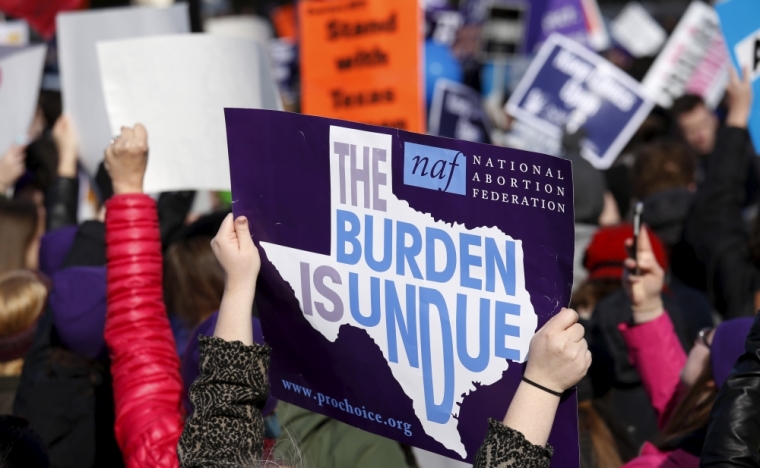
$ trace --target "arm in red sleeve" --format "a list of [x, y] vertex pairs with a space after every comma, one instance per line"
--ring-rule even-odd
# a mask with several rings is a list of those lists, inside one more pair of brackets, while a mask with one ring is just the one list
[[681, 371], [686, 362], [686, 355], [677, 337], [671, 320], [667, 313], [663, 313], [660, 317], [649, 322], [633, 325], [622, 323], [618, 327], [627, 345], [630, 360], [641, 376], [644, 387], [658, 416], [658, 425], [663, 428], [677, 400], [681, 383], [680, 377]]
[[107, 282], [107, 315], [105, 329], [105, 339], [110, 352], [116, 411], [116, 436], [128, 467], [179, 467], [176, 451], [177, 443], [183, 429], [183, 420], [180, 408], [182, 388], [178, 359], [162, 296], [162, 257], [156, 204], [150, 197], [140, 194], [116, 195], [106, 204]]

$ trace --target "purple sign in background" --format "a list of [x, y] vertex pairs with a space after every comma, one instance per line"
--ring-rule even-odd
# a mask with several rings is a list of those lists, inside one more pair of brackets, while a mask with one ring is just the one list
[[[413, 408], [412, 401], [396, 380], [381, 350], [364, 329], [344, 324], [334, 342], [329, 341], [306, 320], [293, 290], [267, 258], [260, 241], [323, 255], [331, 255], [330, 125], [392, 136], [392, 193], [417, 212], [428, 213], [437, 221], [462, 223], [469, 229], [494, 226], [523, 244], [525, 285], [540, 326], [570, 302], [574, 240], [573, 198], [570, 161], [544, 155], [330, 119], [266, 110], [225, 109], [234, 214], [249, 217], [253, 236], [264, 258], [256, 296], [265, 338], [273, 350], [270, 377], [273, 396], [368, 431], [456, 459], [463, 459], [426, 433]], [[486, 433], [488, 418], [503, 419], [525, 366], [512, 361], [499, 382], [486, 386], [475, 383], [475, 389], [464, 396], [459, 410], [457, 428], [467, 452], [466, 461], [471, 462]], [[406, 142], [451, 150], [466, 157], [467, 175], [465, 195], [461, 195], [404, 184], [404, 148]], [[579, 467], [576, 392], [569, 392], [562, 398], [549, 443], [556, 449], [552, 466]], [[359, 416], [340, 408], [318, 403], [317, 393], [366, 409]], [[564, 187], [566, 201], [561, 212], [556, 187]], [[533, 165], [540, 166], [541, 176], [534, 173]], [[554, 186], [536, 191], [546, 183]], [[517, 189], [509, 180], [519, 180]], [[376, 418], [366, 417], [370, 409]], [[479, 155], [479, 166], [472, 155]]]

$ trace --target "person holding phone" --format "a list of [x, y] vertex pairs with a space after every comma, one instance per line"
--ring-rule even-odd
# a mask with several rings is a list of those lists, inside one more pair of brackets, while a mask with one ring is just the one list
[[632, 255], [625, 262], [626, 271], [623, 280], [624, 288], [632, 304], [633, 320], [618, 325], [627, 346], [630, 359], [641, 376], [646, 391], [657, 414], [661, 435], [654, 443], [645, 443], [639, 456], [626, 464], [625, 468], [643, 468], [667, 466], [698, 467], [709, 416], [719, 388], [724, 383], [732, 364], [742, 351], [733, 344], [743, 341], [749, 331], [750, 322], [745, 319], [727, 321], [715, 328], [707, 328], [700, 331], [689, 354], [685, 353], [674, 330], [673, 323], [664, 309], [661, 294], [664, 283], [664, 271], [655, 258], [647, 229], [641, 229], [636, 241], [632, 238], [625, 242]]

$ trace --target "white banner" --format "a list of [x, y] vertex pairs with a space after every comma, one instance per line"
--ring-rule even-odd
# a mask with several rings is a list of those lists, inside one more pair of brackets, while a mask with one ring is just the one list
[[187, 3], [165, 8], [131, 7], [61, 13], [57, 17], [57, 35], [62, 94], [64, 111], [72, 116], [80, 138], [81, 162], [93, 175], [102, 159], [104, 150], [113, 136], [108, 123], [100, 78], [96, 48], [96, 43], [100, 41], [176, 33], [186, 33], [190, 31]]
[[152, 37], [99, 43], [98, 50], [104, 93], [112, 134], [118, 134], [121, 126], [131, 126], [138, 122], [145, 125], [148, 132], [150, 155], [144, 183], [146, 192], [157, 192], [189, 189], [230, 190], [230, 179], [224, 113], [224, 107], [270, 109], [281, 110], [282, 106], [270, 71], [269, 58], [264, 46], [254, 40], [208, 35], [195, 34]]

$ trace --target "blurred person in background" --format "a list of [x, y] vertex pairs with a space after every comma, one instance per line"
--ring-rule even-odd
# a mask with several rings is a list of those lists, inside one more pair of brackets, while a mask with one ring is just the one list
[[[576, 307], [582, 317], [587, 339], [595, 360], [588, 374], [593, 388], [595, 410], [603, 417], [612, 431], [620, 454], [625, 462], [637, 453], [636, 448], [656, 436], [658, 429], [655, 411], [647, 396], [642, 377], [629, 360], [629, 350], [618, 328], [619, 323], [630, 321], [632, 317], [630, 300], [623, 290], [621, 281], [624, 275], [624, 265], [628, 255], [624, 241], [633, 235], [633, 225], [622, 224], [618, 226], [603, 228], [597, 232], [586, 250], [584, 263], [589, 273], [588, 278], [571, 297], [571, 307]], [[705, 303], [702, 309], [693, 307], [690, 295], [680, 295], [678, 289], [672, 290], [668, 287], [663, 290], [661, 298], [674, 325], [679, 342], [685, 349], [689, 349], [700, 329], [713, 325], [709, 307]], [[644, 228], [648, 233], [654, 255], [666, 271], [668, 266], [667, 253], [664, 245], [650, 229]]]
[[744, 318], [726, 321], [717, 327], [707, 327], [701, 330], [687, 355], [681, 344], [662, 298], [662, 292], [665, 286], [665, 271], [659, 264], [652, 247], [647, 230], [642, 230], [634, 251], [633, 238], [626, 239], [626, 246], [633, 256], [625, 261], [626, 274], [623, 283], [631, 305], [632, 319], [619, 322], [617, 327], [625, 341], [630, 361], [640, 374], [646, 392], [657, 415], [657, 424], [662, 431], [653, 444], [646, 441], [639, 456], [626, 464], [626, 468], [652, 468], [665, 466], [698, 467], [704, 441], [709, 415], [719, 389], [725, 382], [735, 361], [741, 354], [741, 345], [749, 331], [752, 319]]
[[[734, 117], [738, 114], [736, 107], [743, 105], [729, 95], [728, 100], [729, 113], [724, 124], [721, 124], [717, 115], [709, 109], [701, 97], [693, 94], [685, 94], [674, 101], [670, 111], [671, 117], [681, 137], [699, 158], [699, 163], [697, 175], [697, 182], [701, 184], [710, 170], [710, 160], [708, 156], [715, 153], [723, 153], [728, 149], [743, 153], [746, 174], [742, 181], [745, 197], [743, 201], [744, 206], [757, 202], [760, 188], [760, 165], [757, 160], [753, 146], [750, 142], [739, 139], [744, 144], [736, 149], [726, 146], [726, 139], [736, 141], [735, 131], [730, 128], [735, 127], [737, 120], [730, 115], [733, 107]], [[731, 93], [731, 83], [726, 92]]]
[[711, 412], [701, 458], [701, 467], [721, 467], [732, 466], [751, 467], [760, 466], [760, 415], [757, 411], [760, 407], [760, 337], [760, 315], [756, 315], [745, 342], [733, 344], [743, 352], [736, 362], [724, 384], [721, 386]]
[[11, 414], [14, 401], [25, 356], [31, 348], [39, 319], [46, 305], [48, 294], [48, 287], [39, 276], [28, 270], [15, 270], [10, 272], [0, 275], [0, 415]]
[[34, 203], [26, 200], [6, 200], [0, 199], [0, 274], [19, 269], [37, 269], [39, 260], [39, 245], [43, 233], [40, 228], [40, 222], [37, 208]]
[[742, 214], [747, 200], [746, 186], [747, 174], [753, 163], [748, 160], [747, 149], [751, 144], [747, 128], [747, 123], [752, 103], [752, 86], [747, 71], [741, 80], [732, 69], [726, 95], [729, 110], [725, 127], [718, 132], [713, 144], [714, 150], [702, 161], [706, 169], [704, 179], [698, 186], [691, 211], [685, 223], [683, 238], [704, 270], [704, 289], [707, 293], [712, 306], [725, 318], [753, 315], [760, 305], [760, 271], [757, 266], [760, 251], [754, 247], [760, 244], [760, 230], [756, 229], [751, 237]]
[[165, 299], [177, 346], [178, 353], [182, 356], [186, 348], [190, 332], [220, 308], [224, 287], [224, 272], [211, 250], [211, 240], [227, 213], [212, 213], [202, 217], [192, 224], [181, 230], [173, 239], [166, 250], [164, 261], [164, 289]]

